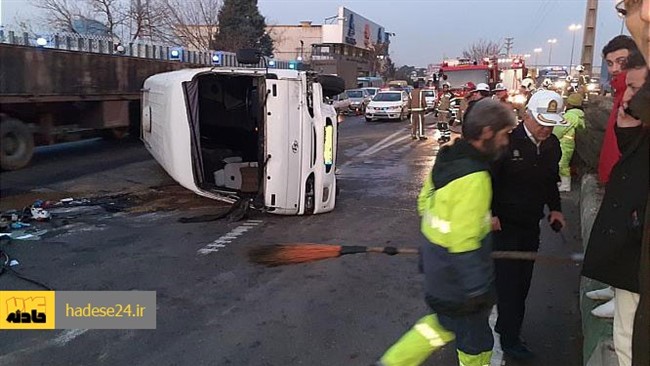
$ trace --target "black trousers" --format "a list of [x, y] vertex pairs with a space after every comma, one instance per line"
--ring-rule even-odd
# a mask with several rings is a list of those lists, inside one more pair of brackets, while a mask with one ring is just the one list
[[[497, 259], [495, 265], [496, 284], [498, 299], [497, 304], [498, 316], [495, 330], [500, 334], [501, 344], [507, 348], [518, 343], [525, 312], [525, 303], [530, 287], [534, 265], [534, 261]], [[538, 221], [525, 224], [515, 224], [501, 220], [502, 231], [494, 232], [494, 250], [505, 251], [538, 251], [540, 231]]]

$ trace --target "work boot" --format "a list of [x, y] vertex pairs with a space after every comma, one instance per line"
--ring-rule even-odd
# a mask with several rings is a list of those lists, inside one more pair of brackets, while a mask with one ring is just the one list
[[571, 190], [571, 178], [570, 176], [568, 177], [561, 176], [561, 181], [558, 187], [560, 192], [570, 192]]
[[419, 139], [422, 140], [426, 140], [429, 138], [426, 136], [420, 136]]
[[502, 345], [502, 349], [505, 355], [517, 360], [528, 360], [534, 358], [535, 354], [522, 342], [519, 342], [511, 346], [506, 346]]
[[602, 289], [590, 291], [585, 294], [587, 297], [593, 300], [610, 300], [614, 298], [615, 293], [612, 287], [611, 286]]
[[607, 302], [598, 306], [595, 308], [591, 310], [591, 314], [597, 317], [602, 318], [614, 318], [615, 306], [615, 301], [616, 300], [612, 299]]

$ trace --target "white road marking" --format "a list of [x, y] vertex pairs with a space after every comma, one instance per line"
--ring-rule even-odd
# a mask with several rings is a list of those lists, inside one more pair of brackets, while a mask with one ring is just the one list
[[224, 248], [234, 240], [244, 234], [249, 230], [262, 223], [262, 220], [247, 220], [246, 222], [227, 233], [197, 251], [200, 254], [206, 255], [214, 252], [218, 252], [220, 249]]
[[365, 150], [358, 154], [358, 156], [366, 156], [371, 154], [375, 152], [384, 144], [393, 138], [403, 133], [402, 131], [398, 131], [381, 140]]
[[23, 354], [29, 356], [35, 353], [53, 346], [58, 347], [62, 347], [68, 344], [69, 342], [87, 332], [90, 329], [70, 329], [59, 333], [56, 337], [45, 342], [39, 342], [33, 346], [25, 348], [6, 354], [0, 355], [0, 364], [20, 364]]
[[[358, 156], [368, 156], [376, 153], [387, 148], [407, 139], [411, 139], [409, 135], [405, 135], [401, 137], [383, 144], [383, 145], [377, 147], [370, 151], [367, 150], [359, 154]], [[402, 132], [399, 133], [402, 134]]]
[[52, 339], [52, 344], [56, 346], [64, 346], [71, 341], [76, 338], [88, 331], [90, 329], [71, 329], [65, 331], [60, 334], [53, 340]]

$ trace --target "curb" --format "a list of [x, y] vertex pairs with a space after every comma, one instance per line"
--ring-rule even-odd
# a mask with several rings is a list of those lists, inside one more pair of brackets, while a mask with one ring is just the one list
[[[606, 285], [594, 280], [581, 276], [580, 293], [580, 305], [582, 320], [583, 342], [583, 366], [618, 366], [618, 360], [614, 348], [612, 335], [613, 319], [603, 319], [595, 317], [590, 313], [592, 309], [602, 303], [590, 299], [585, 296], [585, 292], [606, 287]], [[602, 200], [604, 191], [594, 174], [587, 174], [582, 177], [580, 195], [580, 214], [583, 250], [586, 249], [593, 224]]]

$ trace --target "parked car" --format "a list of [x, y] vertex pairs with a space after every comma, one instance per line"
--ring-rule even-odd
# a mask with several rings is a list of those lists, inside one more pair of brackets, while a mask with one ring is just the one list
[[367, 90], [363, 89], [351, 89], [349, 90], [345, 90], [350, 100], [350, 108], [349, 106], [350, 111], [357, 113], [357, 114], [361, 114], [365, 113], [366, 108], [372, 98], [371, 97]]
[[425, 89], [424, 91], [423, 89], [423, 93], [424, 99], [425, 97], [427, 111], [430, 111], [434, 109], [436, 104], [437, 98], [437, 94], [435, 90], [436, 89]]
[[330, 98], [330, 101], [332, 105], [335, 109], [338, 115], [339, 114], [345, 113], [349, 112], [351, 103], [349, 98], [346, 92], [343, 92]]
[[407, 93], [403, 91], [379, 91], [366, 108], [365, 118], [367, 122], [377, 119], [396, 119], [400, 121], [410, 116], [409, 107], [409, 97]]

